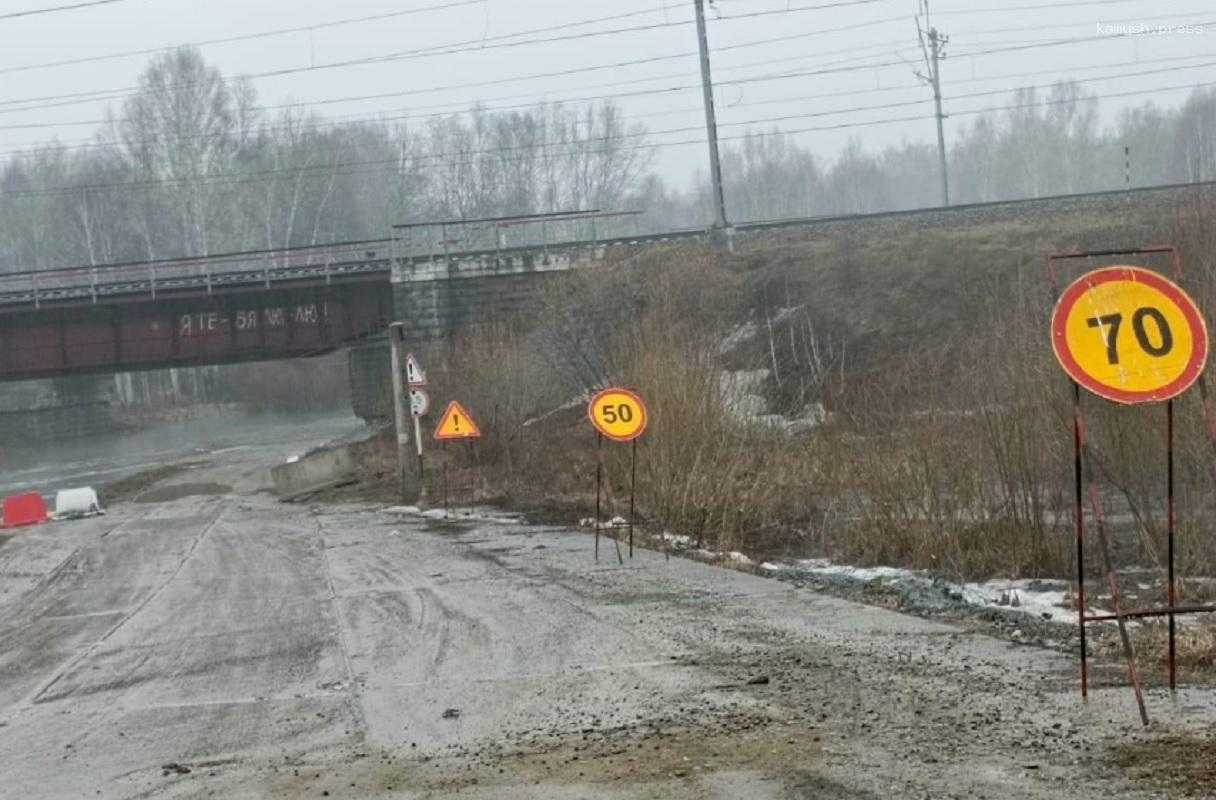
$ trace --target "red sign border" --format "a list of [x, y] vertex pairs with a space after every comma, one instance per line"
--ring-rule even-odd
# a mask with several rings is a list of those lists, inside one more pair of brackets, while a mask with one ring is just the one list
[[[587, 407], [587, 415], [589, 420], [598, 432], [607, 438], [618, 442], [627, 443], [639, 438], [648, 429], [649, 419], [649, 410], [640, 395], [631, 390], [618, 387], [610, 387], [597, 392], [590, 400]], [[632, 436], [624, 437], [612, 434], [603, 429], [595, 418], [593, 411], [598, 400], [608, 394], [623, 394], [633, 399], [641, 409], [643, 414], [642, 424]]]
[[[1057, 302], [1052, 317], [1052, 347], [1054, 355], [1062, 368], [1072, 379], [1095, 395], [1114, 402], [1128, 405], [1166, 401], [1180, 395], [1193, 385], [1205, 368], [1209, 349], [1207, 326], [1202, 314], [1192, 298], [1176, 284], [1156, 272], [1141, 267], [1120, 265], [1100, 268], [1080, 276], [1066, 289]], [[1166, 295], [1181, 309], [1189, 324], [1195, 345], [1190, 358], [1181, 375], [1169, 384], [1156, 390], [1141, 392], [1124, 391], [1101, 384], [1084, 372], [1065, 346], [1066, 338], [1065, 330], [1068, 314], [1084, 292], [1096, 285], [1117, 280], [1127, 280], [1130, 274], [1133, 280], [1142, 282]]]
[[[447, 406], [436, 427], [433, 437], [435, 441], [456, 441], [470, 439], [478, 439], [482, 437], [480, 427], [472, 416], [463, 405], [456, 400], [451, 400]], [[458, 408], [475, 427], [477, 432], [473, 434], [445, 435], [441, 435], [441, 428], [454, 408]]]

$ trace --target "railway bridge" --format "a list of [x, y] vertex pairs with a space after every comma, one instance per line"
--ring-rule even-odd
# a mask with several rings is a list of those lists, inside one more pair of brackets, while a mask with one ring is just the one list
[[[569, 233], [631, 215], [577, 212], [548, 215], [430, 223], [397, 226], [393, 238], [159, 261], [22, 272], [0, 276], [0, 381], [314, 356], [381, 334], [392, 319], [406, 319], [413, 338], [436, 338], [486, 313], [487, 309], [504, 310], [528, 297], [540, 276], [596, 262], [613, 248], [638, 245], [638, 237], [573, 238]], [[511, 242], [509, 232], [527, 227], [543, 229], [543, 241]]]

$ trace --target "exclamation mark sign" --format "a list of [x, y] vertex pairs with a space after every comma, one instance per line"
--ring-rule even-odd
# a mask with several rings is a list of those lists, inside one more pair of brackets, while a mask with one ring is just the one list
[[453, 414], [453, 423], [454, 431], [458, 433], [460, 428], [459, 418], [459, 414]]

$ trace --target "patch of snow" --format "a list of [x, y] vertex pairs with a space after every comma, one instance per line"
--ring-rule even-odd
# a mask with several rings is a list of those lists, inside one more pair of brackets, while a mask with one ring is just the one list
[[768, 402], [762, 393], [763, 382], [767, 379], [770, 373], [767, 369], [725, 372], [719, 373], [719, 391], [725, 411], [737, 420], [743, 422], [751, 422], [768, 414]]
[[780, 414], [769, 413], [768, 401], [763, 392], [763, 384], [771, 373], [766, 369], [725, 372], [719, 373], [719, 389], [725, 411], [738, 422], [759, 425], [787, 435], [797, 435], [811, 430], [826, 422], [827, 412], [821, 402], [814, 402], [805, 407], [797, 417], [789, 418]]
[[974, 605], [1015, 609], [1047, 620], [1077, 623], [1077, 614], [1068, 604], [1066, 587], [1063, 583], [1028, 580], [995, 580], [982, 583], [965, 583], [960, 586], [965, 602]]
[[432, 520], [455, 519], [511, 524], [519, 521], [519, 515], [506, 514], [489, 509], [484, 509], [465, 507], [452, 507], [445, 511], [443, 507], [423, 509], [417, 506], [409, 505], [405, 506], [393, 506], [383, 509], [384, 513], [399, 515], [415, 516]]
[[525, 420], [522, 424], [523, 427], [528, 427], [536, 423], [541, 422], [553, 416], [579, 407], [585, 405], [590, 401], [590, 394], [583, 393], [569, 400], [561, 405], [542, 414]]
[[736, 551], [731, 551], [726, 556], [737, 563], [747, 565], [751, 565], [755, 563], [751, 558], [740, 552]]
[[836, 564], [826, 559], [805, 559], [795, 562], [796, 567], [803, 570], [821, 574], [842, 575], [862, 581], [881, 579], [903, 578], [914, 577], [916, 573], [908, 569], [888, 567], [859, 567]]
[[759, 329], [754, 322], [749, 320], [733, 329], [721, 342], [718, 349], [719, 356], [728, 354], [745, 342], [749, 341], [757, 335]]
[[[718, 355], [726, 355], [732, 352], [744, 343], [753, 340], [760, 332], [761, 328], [755, 321], [749, 320], [733, 328], [721, 341], [718, 348]], [[779, 308], [771, 318], [767, 320], [764, 325], [779, 324], [805, 308], [804, 304]]]
[[[1069, 605], [1068, 585], [1062, 581], [1020, 580], [993, 580], [985, 582], [947, 583], [943, 586], [969, 606], [999, 608], [1023, 613], [1044, 620], [1076, 624], [1078, 620], [1077, 611]], [[932, 581], [928, 573], [907, 569], [881, 566], [877, 567], [859, 567], [837, 564], [825, 559], [798, 560], [791, 565], [767, 563], [762, 567], [771, 571], [794, 569], [817, 574], [841, 576], [862, 582], [879, 580], [889, 584], [905, 581]], [[1099, 613], [1091, 608], [1088, 613]]]
[[805, 308], [805, 304], [798, 304], [800, 305], [779, 308], [771, 319], [771, 324], [779, 324]]

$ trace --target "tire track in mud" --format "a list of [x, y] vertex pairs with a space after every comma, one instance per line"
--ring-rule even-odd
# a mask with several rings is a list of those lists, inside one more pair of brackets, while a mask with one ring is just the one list
[[[24, 672], [45, 673], [71, 658], [64, 652], [62, 662], [55, 648], [57, 636], [64, 631], [55, 629], [55, 624], [106, 617], [115, 617], [127, 613], [130, 606], [123, 604], [83, 613], [61, 614], [67, 597], [63, 593], [74, 578], [88, 573], [89, 561], [85, 556], [94, 550], [100, 542], [111, 534], [144, 521], [151, 510], [145, 510], [135, 516], [125, 519], [113, 519], [113, 524], [97, 532], [85, 535], [52, 567], [41, 575], [36, 582], [3, 604], [7, 624], [0, 625], [0, 653], [14, 660]], [[16, 686], [0, 686], [0, 698], [7, 698], [8, 702], [0, 701], [0, 712], [18, 712], [30, 706], [35, 689], [21, 693], [11, 692]]]
[[351, 662], [349, 641], [347, 636], [345, 619], [341, 607], [341, 599], [337, 593], [325, 537], [325, 530], [320, 514], [314, 511], [310, 513], [315, 530], [318, 549], [321, 557], [321, 564], [328, 592], [327, 598], [333, 618], [348, 689], [348, 705], [360, 738], [364, 737], [368, 728], [365, 714], [359, 694], [359, 688]]
[[[179, 575], [193, 556], [200, 544], [218, 523], [228, 509], [221, 500], [219, 510], [201, 529], [171, 573], [152, 591], [133, 608], [129, 610], [100, 637], [60, 667], [51, 678], [43, 683], [17, 707], [24, 708], [44, 701], [46, 695], [60, 681], [97, 652], [100, 647], [151, 603], [160, 596]], [[120, 527], [144, 519], [147, 513], [107, 531], [107, 535]]]

